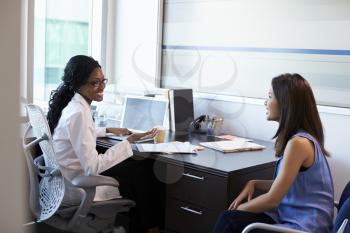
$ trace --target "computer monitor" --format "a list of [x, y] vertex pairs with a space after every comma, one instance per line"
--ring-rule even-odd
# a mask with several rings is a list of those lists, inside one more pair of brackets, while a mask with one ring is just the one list
[[121, 123], [121, 127], [130, 129], [132, 131], [140, 132], [144, 132], [149, 130], [156, 126], [162, 126], [167, 129], [169, 129], [168, 110], [168, 99], [160, 99], [149, 97], [130, 96], [126, 96], [123, 107]]

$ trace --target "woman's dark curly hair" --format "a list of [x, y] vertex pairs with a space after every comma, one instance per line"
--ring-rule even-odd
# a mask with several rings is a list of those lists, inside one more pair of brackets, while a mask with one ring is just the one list
[[53, 134], [56, 127], [61, 116], [62, 111], [68, 104], [73, 97], [76, 92], [78, 92], [80, 87], [86, 83], [91, 73], [97, 68], [101, 68], [98, 62], [91, 57], [83, 55], [78, 55], [71, 58], [68, 62], [64, 70], [64, 74], [62, 78], [63, 83], [61, 83], [57, 89], [52, 91], [50, 96], [49, 105], [49, 110], [47, 116], [48, 121], [50, 129]]

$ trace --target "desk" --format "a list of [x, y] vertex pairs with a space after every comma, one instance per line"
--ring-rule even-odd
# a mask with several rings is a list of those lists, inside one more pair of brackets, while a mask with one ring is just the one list
[[[210, 233], [221, 211], [226, 209], [248, 181], [252, 179], [271, 179], [273, 175], [276, 160], [272, 143], [256, 140], [256, 142], [265, 146], [266, 150], [226, 154], [216, 151], [207, 148], [197, 154], [165, 154], [141, 153], [134, 149], [134, 156], [155, 159], [154, 165], [156, 173], [158, 167], [160, 171], [156, 176], [166, 184], [165, 223], [165, 228], [166, 232], [175, 233]], [[176, 136], [169, 134], [167, 136], [168, 140], [189, 141], [193, 144], [197, 145], [202, 141], [212, 141], [216, 139], [205, 135], [192, 135]], [[102, 150], [108, 148], [119, 141], [102, 138], [97, 139], [98, 150]]]

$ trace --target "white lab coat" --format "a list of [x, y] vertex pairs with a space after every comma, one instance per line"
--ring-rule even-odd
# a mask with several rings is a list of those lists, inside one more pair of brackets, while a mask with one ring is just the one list
[[[67, 181], [71, 181], [75, 177], [79, 175], [96, 175], [112, 167], [126, 159], [132, 156], [133, 152], [129, 143], [127, 140], [121, 142], [108, 149], [104, 154], [98, 154], [96, 147], [96, 139], [97, 137], [106, 135], [106, 128], [95, 128], [91, 112], [90, 106], [84, 98], [80, 94], [76, 93], [72, 99], [63, 110], [57, 126], [54, 131], [53, 138], [53, 145], [57, 161], [60, 166], [60, 170]], [[69, 182], [65, 182], [66, 189], [63, 204], [68, 205], [77, 204], [81, 202], [82, 191], [72, 186]], [[105, 186], [99, 186], [96, 190], [94, 201], [101, 201], [120, 197], [118, 188]]]

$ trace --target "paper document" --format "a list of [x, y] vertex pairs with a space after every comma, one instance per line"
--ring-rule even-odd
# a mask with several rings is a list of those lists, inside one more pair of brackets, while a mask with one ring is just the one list
[[200, 143], [200, 145], [216, 150], [226, 153], [233, 152], [238, 152], [256, 150], [260, 150], [265, 149], [265, 146], [264, 146], [254, 143], [242, 140], [238, 140], [230, 141], [232, 140], [228, 141], [222, 141], [208, 142], [204, 142]]
[[137, 148], [140, 152], [150, 152], [169, 153], [197, 153], [198, 147], [198, 146], [193, 145], [188, 142], [173, 142], [169, 143], [165, 143], [149, 144], [148, 143], [136, 144]]

